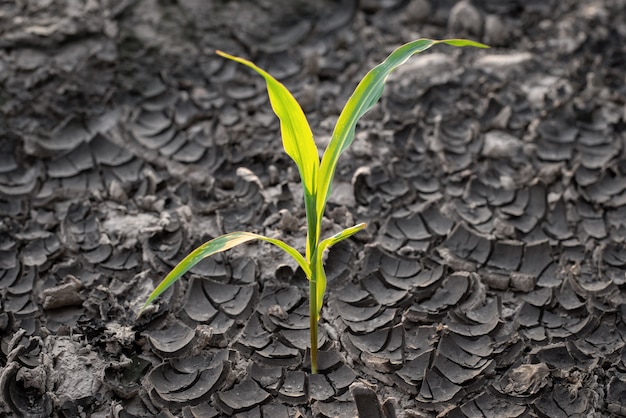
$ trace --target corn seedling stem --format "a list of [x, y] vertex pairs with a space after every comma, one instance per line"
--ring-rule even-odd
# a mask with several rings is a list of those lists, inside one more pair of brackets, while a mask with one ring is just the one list
[[[317, 359], [318, 327], [318, 323], [317, 314], [318, 310], [316, 297], [310, 297], [309, 302], [310, 328], [310, 349], [311, 373], [316, 374], [317, 372]], [[314, 277], [313, 275], [309, 283], [309, 295], [316, 295], [317, 291], [315, 275]]]

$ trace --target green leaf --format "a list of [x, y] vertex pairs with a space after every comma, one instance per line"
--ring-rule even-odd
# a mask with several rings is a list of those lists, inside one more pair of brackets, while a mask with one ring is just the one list
[[216, 54], [247, 66], [257, 72], [265, 79], [272, 108], [280, 120], [281, 132], [285, 152], [292, 158], [297, 165], [304, 189], [304, 197], [307, 220], [309, 231], [306, 252], [306, 259], [310, 260], [310, 253], [316, 245], [319, 236], [314, 233], [319, 230], [316, 224], [317, 219], [315, 206], [316, 202], [317, 182], [319, 167], [319, 154], [309, 124], [300, 105], [285, 86], [268, 73], [250, 61], [218, 50]]
[[215, 238], [201, 245], [184, 258], [160, 283], [149, 296], [141, 310], [142, 311], [153, 301], [165, 291], [177, 280], [199, 262], [205, 258], [214, 254], [225, 251], [243, 243], [256, 239], [268, 242], [277, 246], [293, 257], [303, 270], [309, 279], [311, 276], [311, 271], [309, 266], [300, 253], [292, 247], [282, 241], [256, 234], [242, 231], [236, 231]]
[[419, 39], [401, 46], [391, 53], [388, 58], [368, 72], [357, 86], [354, 92], [346, 104], [338, 119], [330, 142], [322, 157], [317, 190], [317, 200], [316, 204], [318, 229], [324, 212], [325, 205], [329, 196], [337, 162], [340, 155], [353, 141], [357, 122], [366, 112], [374, 106], [381, 96], [387, 76], [396, 68], [405, 62], [413, 55], [424, 51], [437, 43], [443, 43], [454, 46], [470, 46], [482, 48], [488, 48], [488, 46], [477, 42], [461, 39], [438, 40], [424, 39]]
[[222, 52], [218, 50], [216, 54], [247, 66], [257, 72], [265, 79], [272, 108], [280, 120], [283, 145], [286, 152], [295, 162], [299, 169], [306, 190], [312, 195], [315, 191], [315, 183], [319, 166], [319, 158], [318, 153], [309, 124], [299, 104], [286, 87], [271, 75], [248, 60]]
[[318, 250], [322, 252], [327, 249], [339, 242], [346, 239], [360, 231], [364, 229], [368, 225], [365, 223], [360, 223], [352, 227], [347, 228], [335, 234], [330, 237], [325, 239], [319, 243]]
[[323, 262], [323, 253], [332, 246], [341, 241], [346, 239], [360, 231], [366, 227], [366, 223], [361, 223], [357, 225], [346, 229], [320, 242], [314, 257], [315, 267], [314, 265], [314, 270], [316, 278], [315, 292], [317, 313], [317, 319], [319, 319], [327, 282]]
[[486, 48], [490, 48], [488, 45], [473, 41], [464, 39], [447, 39], [445, 40], [435, 41], [435, 43], [444, 43], [452, 46], [459, 47], [465, 47], [467, 46], [481, 48], [485, 49]]

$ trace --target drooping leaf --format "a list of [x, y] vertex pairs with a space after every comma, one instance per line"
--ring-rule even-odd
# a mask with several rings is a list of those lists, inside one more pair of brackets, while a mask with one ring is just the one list
[[294, 161], [297, 165], [304, 189], [304, 196], [306, 213], [309, 230], [309, 237], [307, 241], [306, 258], [310, 260], [310, 253], [317, 242], [318, 236], [313, 233], [318, 230], [316, 223], [316, 192], [319, 167], [319, 157], [310, 126], [300, 105], [285, 86], [268, 73], [250, 61], [218, 50], [216, 54], [247, 66], [255, 71], [265, 79], [272, 108], [280, 120], [282, 140], [285, 151]]
[[218, 50], [217, 54], [247, 66], [255, 71], [265, 79], [271, 106], [281, 122], [281, 134], [285, 151], [294, 161], [298, 167], [306, 190], [312, 195], [315, 190], [315, 182], [319, 166], [319, 158], [317, 148], [314, 141], [312, 132], [302, 108], [287, 88], [268, 73], [250, 61]]
[[395, 50], [381, 63], [368, 72], [357, 86], [354, 92], [347, 102], [337, 121], [331, 140], [323, 155], [321, 163], [317, 191], [317, 201], [316, 206], [317, 212], [318, 228], [329, 196], [337, 162], [340, 154], [353, 142], [356, 125], [359, 119], [376, 104], [382, 94], [385, 82], [389, 74], [396, 68], [405, 62], [413, 55], [424, 51], [436, 44], [441, 43], [459, 47], [464, 46], [469, 46], [481, 48], [488, 48], [488, 46], [477, 42], [460, 39], [437, 40], [425, 39], [419, 39], [403, 45]]
[[174, 267], [149, 296], [142, 308], [142, 311], [153, 301], [158, 297], [183, 275], [203, 259], [214, 254], [225, 251], [243, 243], [256, 239], [268, 242], [277, 246], [293, 257], [303, 270], [308, 278], [312, 275], [308, 264], [297, 250], [282, 241], [256, 234], [242, 231], [238, 231], [222, 235], [203, 244], [193, 251]]

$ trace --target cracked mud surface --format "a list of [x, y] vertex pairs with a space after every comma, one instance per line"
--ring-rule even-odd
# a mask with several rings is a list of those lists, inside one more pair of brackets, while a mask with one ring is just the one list
[[[92, 0], [0, 2], [0, 296], [0, 415], [42, 417], [173, 417], [527, 417], [626, 416], [626, 243], [626, 4], [623, 0], [499, 2], [477, 1], [218, 1]], [[311, 376], [308, 355], [308, 283], [295, 263], [278, 250], [262, 243], [243, 246], [202, 262], [138, 319], [138, 310], [156, 284], [191, 249], [216, 235], [240, 229], [282, 238], [297, 248], [304, 247], [304, 211], [297, 169], [282, 151], [277, 120], [271, 111], [262, 78], [211, 53], [216, 48], [249, 58], [284, 82], [302, 104], [321, 148], [327, 143], [342, 106], [360, 78], [394, 48], [417, 37], [467, 37], [491, 44], [491, 50], [438, 48], [415, 57], [391, 75], [381, 101], [357, 126], [356, 140], [340, 160], [323, 227], [324, 236], [361, 221], [369, 228], [332, 249], [327, 259], [329, 287], [320, 325], [320, 374]]]

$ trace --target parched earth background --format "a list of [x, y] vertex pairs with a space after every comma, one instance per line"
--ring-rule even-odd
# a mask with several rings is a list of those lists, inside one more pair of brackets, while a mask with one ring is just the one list
[[[622, 0], [481, 0], [202, 1], [198, 0], [30, 0], [0, 2], [0, 415], [36, 417], [357, 417], [626, 417], [626, 3]], [[361, 77], [400, 44], [421, 37], [468, 37], [492, 45], [488, 51], [440, 46], [413, 58], [390, 76], [381, 102], [358, 125], [355, 142], [341, 157], [322, 232], [325, 236], [362, 221], [368, 229], [332, 249], [327, 258], [329, 287], [320, 323], [320, 374], [311, 376], [308, 358], [308, 286], [301, 270], [278, 249], [263, 243], [246, 245], [204, 261], [138, 318], [141, 304], [167, 271], [195, 246], [226, 231], [245, 230], [280, 238], [300, 249], [304, 247], [304, 212], [297, 168], [284, 152], [261, 77], [212, 53], [216, 48], [250, 59], [285, 83], [301, 102], [322, 151], [342, 107]]]

